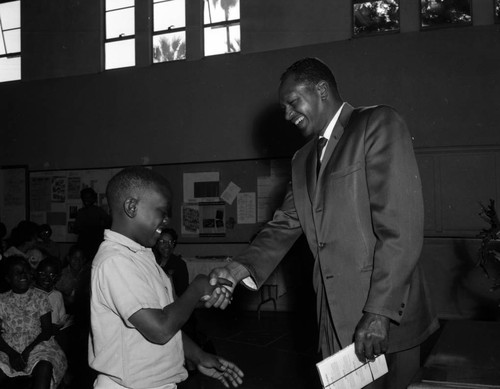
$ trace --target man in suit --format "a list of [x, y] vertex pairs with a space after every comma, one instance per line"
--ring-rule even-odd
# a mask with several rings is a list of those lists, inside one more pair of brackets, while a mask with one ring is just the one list
[[[213, 270], [212, 277], [224, 277], [253, 289], [260, 287], [300, 235], [304, 233], [315, 259], [313, 279], [317, 300], [320, 346], [324, 358], [354, 342], [359, 360], [370, 360], [381, 354], [386, 354], [390, 372], [372, 384], [374, 388], [405, 388], [419, 366], [419, 346], [439, 325], [432, 310], [422, 271], [418, 263], [423, 239], [423, 205], [420, 179], [409, 132], [401, 116], [388, 106], [354, 108], [341, 99], [334, 76], [329, 68], [318, 59], [306, 58], [292, 64], [281, 77], [279, 96], [286, 120], [292, 122], [309, 141], [292, 158], [292, 179], [283, 203], [249, 247], [224, 268]], [[213, 298], [206, 304], [225, 308]], [[327, 143], [318, 151], [318, 143]]]

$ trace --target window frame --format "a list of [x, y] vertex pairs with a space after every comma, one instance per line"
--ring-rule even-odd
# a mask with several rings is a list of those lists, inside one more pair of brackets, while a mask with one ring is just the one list
[[[8, 52], [7, 44], [5, 38], [5, 32], [19, 30], [19, 38], [21, 34], [21, 15], [19, 15], [19, 27], [10, 28], [4, 29], [2, 21], [0, 14], [0, 30], [1, 40], [0, 44], [5, 48], [5, 54], [0, 54], [0, 60], [7, 59], [12, 59], [19, 58], [19, 78], [15, 78], [2, 81], [0, 79], [0, 83], [18, 81], [22, 80], [21, 69], [21, 57], [22, 49], [21, 42], [19, 42], [19, 51], [12, 52]], [[19, 3], [19, 13], [21, 13], [21, 0], [7, 0], [9, 1], [0, 0], [0, 4]]]
[[[106, 5], [107, 0], [103, 0], [103, 10], [104, 14], [103, 23], [104, 21], [103, 30], [103, 36], [104, 40], [103, 47], [104, 56], [103, 61], [103, 70], [106, 71], [121, 69], [126, 68], [135, 67], [137, 62], [135, 57], [136, 47], [136, 25], [135, 21], [136, 9], [136, 2], [137, 0], [133, 0], [133, 5], [115, 9], [109, 10], [106, 9]], [[130, 35], [124, 35], [120, 34], [120, 36], [112, 38], [107, 38], [107, 30], [108, 22], [107, 17], [110, 12], [114, 12], [126, 9], [130, 9], [128, 8], [132, 8], [134, 12], [134, 33]], [[133, 41], [134, 53], [134, 64], [130, 65], [115, 67], [106, 68], [106, 57], [107, 56], [106, 49], [107, 44], [112, 43], [121, 42], [125, 42], [127, 41]]]

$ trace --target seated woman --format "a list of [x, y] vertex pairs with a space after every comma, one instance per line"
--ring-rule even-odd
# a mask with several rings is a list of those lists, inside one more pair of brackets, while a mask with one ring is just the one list
[[30, 267], [26, 259], [20, 256], [12, 256], [5, 259], [6, 278], [11, 288], [10, 290], [0, 295], [0, 320], [2, 324], [2, 331], [0, 335], [0, 383], [9, 377], [32, 376], [34, 387], [42, 389], [57, 388], [65, 372], [67, 364], [65, 354], [52, 336], [51, 307], [48, 298], [40, 291], [31, 287], [31, 272]]
[[[176, 296], [180, 296], [185, 292], [189, 285], [189, 275], [186, 263], [181, 256], [174, 253], [178, 236], [175, 230], [171, 228], [164, 228], [156, 244], [152, 249], [158, 264], [170, 278], [172, 282], [174, 291]], [[212, 342], [205, 333], [199, 330], [197, 323], [196, 317], [193, 313], [181, 329], [205, 351], [215, 354], [215, 348]], [[188, 370], [192, 373], [196, 372], [196, 368], [191, 365], [190, 361], [186, 361]]]

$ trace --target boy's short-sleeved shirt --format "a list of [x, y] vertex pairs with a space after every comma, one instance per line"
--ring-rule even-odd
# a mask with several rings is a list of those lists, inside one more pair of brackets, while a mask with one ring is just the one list
[[172, 286], [169, 279], [157, 264], [151, 249], [142, 246], [128, 238], [111, 230], [106, 230], [103, 241], [92, 263], [91, 282], [91, 334], [89, 340], [89, 364], [94, 370], [106, 375], [122, 386], [140, 389], [160, 387], [167, 384], [179, 382], [187, 378], [187, 373], [183, 366], [184, 358], [182, 336], [180, 330], [166, 345], [160, 345], [149, 342], [129, 321], [130, 316], [141, 309], [160, 309], [173, 302]]

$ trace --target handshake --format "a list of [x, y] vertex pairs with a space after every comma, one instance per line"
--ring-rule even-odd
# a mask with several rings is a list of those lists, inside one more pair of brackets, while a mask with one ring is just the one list
[[[216, 308], [225, 309], [231, 302], [234, 289], [237, 283], [237, 281], [226, 267], [213, 269], [208, 276], [208, 283], [209, 285], [202, 297], [201, 300], [206, 308], [214, 307]], [[207, 279], [205, 275], [205, 280]]]

